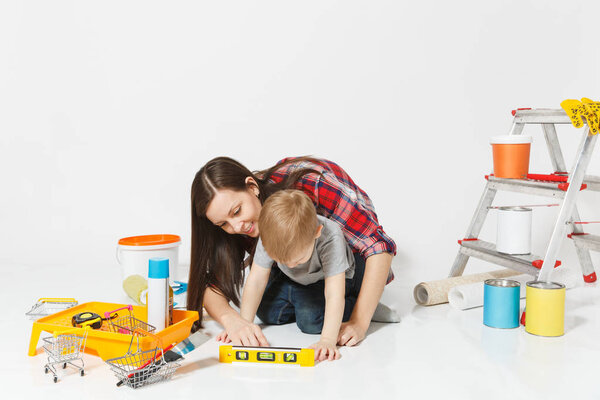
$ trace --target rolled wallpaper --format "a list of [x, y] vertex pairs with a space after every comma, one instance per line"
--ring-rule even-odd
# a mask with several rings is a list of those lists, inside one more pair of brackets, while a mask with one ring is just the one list
[[488, 279], [503, 278], [517, 275], [518, 272], [508, 269], [503, 269], [489, 272], [463, 276], [454, 277], [446, 279], [419, 283], [414, 289], [413, 294], [417, 304], [426, 306], [440, 304], [448, 302], [448, 294], [451, 289], [459, 285], [463, 285], [481, 282]]

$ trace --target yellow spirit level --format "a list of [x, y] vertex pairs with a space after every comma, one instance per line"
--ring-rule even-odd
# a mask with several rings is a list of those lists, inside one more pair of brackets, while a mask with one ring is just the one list
[[219, 361], [223, 363], [242, 362], [264, 363], [287, 364], [305, 366], [314, 366], [314, 350], [306, 348], [287, 348], [265, 347], [252, 347], [240, 346], [222, 345], [219, 349]]

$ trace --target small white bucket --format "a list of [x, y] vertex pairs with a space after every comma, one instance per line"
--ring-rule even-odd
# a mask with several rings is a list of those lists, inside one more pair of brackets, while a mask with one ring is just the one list
[[169, 280], [172, 285], [177, 278], [178, 252], [181, 241], [180, 237], [176, 235], [160, 234], [162, 235], [148, 235], [123, 238], [119, 240], [116, 253], [117, 260], [121, 267], [123, 282], [128, 277], [132, 275], [139, 275], [147, 279], [148, 273], [149, 259], [154, 258], [169, 258]]
[[531, 236], [532, 214], [532, 209], [524, 207], [500, 207], [498, 210], [497, 227], [497, 233], [496, 250], [502, 253], [514, 255], [523, 255], [531, 253]]

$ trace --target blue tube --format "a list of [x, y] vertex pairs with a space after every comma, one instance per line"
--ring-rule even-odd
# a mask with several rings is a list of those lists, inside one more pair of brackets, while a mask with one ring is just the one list
[[483, 321], [484, 325], [495, 328], [505, 328], [503, 329], [517, 328], [519, 324], [520, 290], [520, 283], [516, 281], [507, 279], [489, 279], [484, 282], [484, 312]]

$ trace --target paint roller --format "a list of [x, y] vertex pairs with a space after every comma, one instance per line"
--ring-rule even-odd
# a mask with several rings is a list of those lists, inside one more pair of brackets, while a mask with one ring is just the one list
[[127, 277], [123, 282], [123, 288], [126, 294], [139, 305], [145, 304], [145, 294], [148, 288], [147, 279], [140, 275], [136, 274]]

